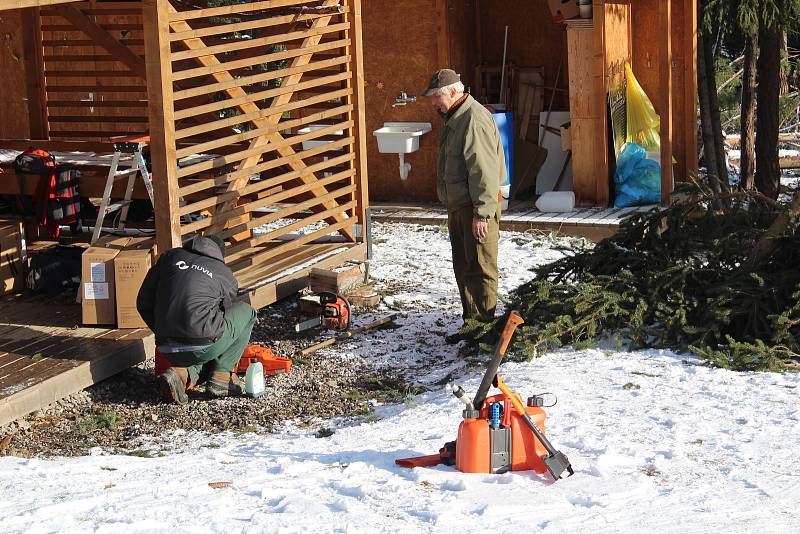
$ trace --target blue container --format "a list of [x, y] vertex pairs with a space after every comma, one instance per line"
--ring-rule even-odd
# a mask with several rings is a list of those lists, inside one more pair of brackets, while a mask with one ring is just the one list
[[513, 174], [513, 170], [514, 134], [513, 112], [495, 112], [492, 115], [499, 131], [503, 147], [505, 158], [507, 178], [501, 185], [510, 185]]

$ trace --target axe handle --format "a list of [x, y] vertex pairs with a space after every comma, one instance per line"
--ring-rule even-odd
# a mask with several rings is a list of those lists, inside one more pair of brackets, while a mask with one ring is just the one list
[[525, 322], [518, 312], [514, 310], [510, 314], [499, 339], [495, 347], [494, 355], [488, 366], [485, 374], [473, 401], [473, 407], [477, 410], [481, 409], [489, 389], [493, 382], [511, 339], [517, 327]]

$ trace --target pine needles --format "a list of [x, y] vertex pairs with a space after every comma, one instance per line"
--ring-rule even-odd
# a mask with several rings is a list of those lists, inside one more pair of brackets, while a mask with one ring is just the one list
[[[778, 370], [797, 366], [800, 359], [800, 234], [795, 220], [777, 240], [770, 256], [753, 267], [748, 260], [752, 250], [782, 208], [752, 193], [740, 192], [719, 196], [695, 183], [683, 187], [687, 199], [666, 208], [638, 214], [624, 221], [618, 233], [590, 250], [567, 249], [567, 257], [534, 270], [535, 277], [512, 292], [510, 307], [518, 310], [526, 321], [515, 338], [515, 350], [529, 359], [544, 351], [563, 345], [584, 346], [600, 339], [616, 339], [631, 349], [655, 347], [694, 352], [711, 364], [735, 370]], [[470, 324], [477, 341], [485, 346], [494, 343], [505, 317], [489, 324]]]

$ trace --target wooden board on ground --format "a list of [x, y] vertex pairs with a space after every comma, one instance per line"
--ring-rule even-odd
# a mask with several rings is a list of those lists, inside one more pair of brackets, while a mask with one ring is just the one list
[[331, 292], [337, 294], [346, 294], [364, 283], [365, 273], [365, 267], [363, 263], [361, 264], [347, 264], [326, 269], [316, 267], [311, 269], [309, 276], [309, 286], [311, 290], [316, 293], [321, 292]]
[[0, 306], [8, 306], [8, 312], [0, 320], [0, 411], [0, 425], [8, 423], [113, 375], [152, 356], [154, 349], [153, 335], [146, 329], [121, 330], [80, 327], [80, 306], [72, 304], [58, 304], [49, 299], [10, 296], [0, 299]]

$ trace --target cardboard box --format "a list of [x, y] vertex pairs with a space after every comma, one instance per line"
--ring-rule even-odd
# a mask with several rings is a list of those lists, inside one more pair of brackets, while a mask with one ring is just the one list
[[548, 5], [555, 22], [561, 22], [566, 19], [574, 18], [579, 16], [579, 8], [577, 0], [548, 0]]
[[22, 290], [24, 282], [24, 267], [26, 256], [26, 248], [24, 236], [24, 224], [21, 220], [11, 219], [0, 219], [0, 295]]
[[131, 248], [119, 252], [114, 261], [114, 265], [116, 292], [116, 314], [118, 328], [147, 328], [146, 324], [138, 312], [136, 306], [137, 297], [143, 281], [152, 264], [152, 255], [151, 248]]
[[103, 238], [84, 252], [82, 256], [81, 296], [82, 312], [82, 322], [86, 325], [112, 325], [116, 323], [116, 294], [114, 260], [119, 253], [129, 242], [131, 238]]

